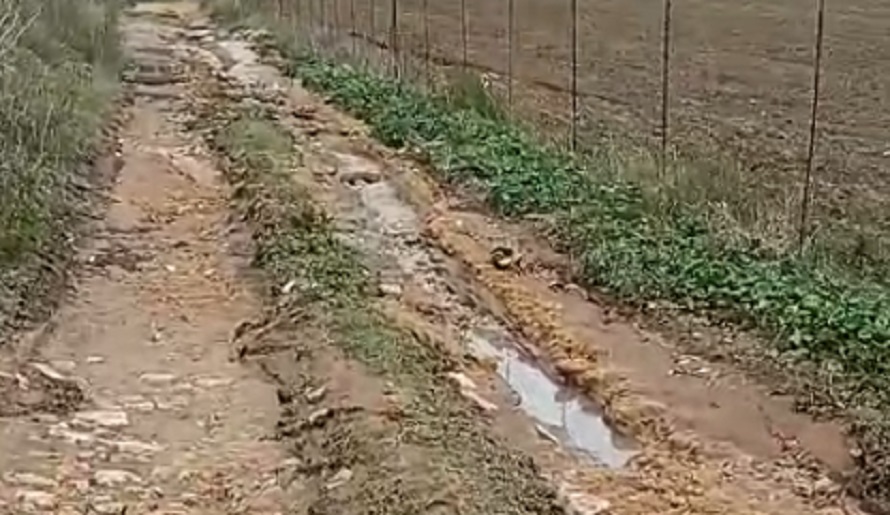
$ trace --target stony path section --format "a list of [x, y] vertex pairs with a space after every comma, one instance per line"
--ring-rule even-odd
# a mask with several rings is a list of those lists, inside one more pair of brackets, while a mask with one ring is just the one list
[[[85, 401], [65, 414], [38, 413], [0, 420], [0, 513], [108, 514], [137, 513], [191, 514], [228, 513], [272, 514], [285, 512], [275, 469], [285, 460], [274, 443], [264, 440], [274, 429], [278, 411], [274, 387], [263, 380], [261, 374], [229, 359], [231, 330], [240, 322], [257, 314], [260, 304], [242, 275], [248, 255], [227, 217], [225, 184], [195, 139], [189, 137], [178, 116], [183, 90], [174, 29], [156, 22], [157, 13], [136, 11], [125, 22], [126, 44], [137, 66], [135, 103], [122, 138], [123, 167], [111, 194], [112, 204], [96, 238], [83, 252], [84, 272], [76, 285], [76, 295], [37, 337], [30, 369], [59, 384], [71, 384], [85, 392]], [[19, 389], [29, 389], [28, 377], [20, 375]]]

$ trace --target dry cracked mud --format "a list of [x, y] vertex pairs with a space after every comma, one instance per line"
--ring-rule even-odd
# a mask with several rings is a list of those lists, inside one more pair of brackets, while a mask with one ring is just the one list
[[[0, 370], [0, 513], [118, 514], [305, 513], [839, 514], [860, 512], [839, 484], [850, 461], [842, 433], [832, 424], [813, 422], [730, 368], [678, 354], [667, 340], [647, 332], [564, 280], [565, 261], [524, 227], [491, 218], [469, 196], [440, 187], [422, 165], [371, 140], [364, 125], [338, 111], [260, 57], [258, 32], [234, 34], [215, 27], [195, 2], [138, 3], [124, 17], [125, 46], [134, 64], [128, 120], [120, 135], [121, 168], [111, 190], [109, 204], [90, 241], [82, 247], [74, 292], [47, 324], [15, 341]], [[269, 290], [290, 290], [294, 283], [272, 284], [252, 267], [251, 224], [230, 200], [243, 184], [227, 182], [230, 158], [211, 148], [199, 121], [244, 106], [269, 112], [268, 121], [294, 141], [293, 181], [329, 216], [336, 234], [373, 273], [379, 291], [370, 308], [411, 341], [405, 358], [424, 362], [399, 366], [415, 374], [411, 388], [334, 346], [324, 328], [298, 315], [282, 320]], [[491, 260], [498, 249], [510, 249], [524, 258]]]

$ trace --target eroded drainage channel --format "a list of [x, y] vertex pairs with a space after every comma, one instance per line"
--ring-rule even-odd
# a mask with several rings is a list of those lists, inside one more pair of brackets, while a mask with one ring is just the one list
[[[504, 326], [489, 316], [481, 316], [465, 305], [446, 279], [445, 255], [423, 244], [421, 235], [422, 223], [414, 209], [401, 199], [397, 188], [388, 180], [377, 162], [353, 152], [347, 140], [328, 140], [329, 146], [320, 148], [325, 162], [332, 161], [336, 166], [337, 179], [344, 185], [335, 217], [339, 237], [372, 260], [370, 266], [380, 274], [381, 288], [385, 294], [400, 297], [404, 286], [411, 280], [423, 289], [428, 301], [453, 321], [462, 321], [461, 327], [468, 327], [463, 342], [469, 352], [482, 359], [493, 359], [498, 363], [497, 374], [519, 400], [518, 407], [534, 421], [537, 427], [563, 447], [580, 458], [592, 460], [597, 466], [622, 468], [634, 454], [632, 442], [619, 436], [608, 426], [595, 406], [578, 393], [563, 385], [538, 362], [525, 355], [521, 341]], [[252, 90], [276, 93], [289, 82], [275, 69], [263, 64], [245, 41], [218, 41], [216, 49], [224, 51], [229, 62], [228, 74]]]
[[[421, 237], [421, 223], [412, 207], [402, 200], [396, 187], [387, 180], [376, 162], [355, 154], [335, 153], [338, 175], [356, 194], [356, 198], [342, 202], [346, 215], [339, 223], [348, 243], [370, 255], [379, 257], [373, 265], [379, 272], [384, 292], [399, 294], [405, 281], [415, 281], [423, 288], [428, 300], [454, 320], [469, 321], [469, 329], [464, 332], [463, 343], [470, 353], [481, 360], [495, 360], [497, 374], [518, 399], [518, 407], [534, 421], [539, 431], [574, 454], [592, 460], [598, 465], [613, 468], [622, 468], [635, 453], [631, 440], [620, 436], [610, 428], [595, 405], [579, 393], [562, 384], [539, 363], [524, 352], [521, 340], [502, 324], [491, 317], [472, 312], [451, 288], [443, 276], [445, 256], [423, 244]], [[358, 176], [367, 180], [351, 180]]]

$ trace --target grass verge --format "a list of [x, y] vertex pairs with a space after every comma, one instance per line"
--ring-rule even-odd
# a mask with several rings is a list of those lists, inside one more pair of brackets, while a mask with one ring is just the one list
[[59, 0], [32, 2], [24, 0], [0, 0], [0, 118], [3, 122], [0, 126], [0, 331], [13, 328], [24, 317], [34, 314], [37, 299], [47, 298], [52, 284], [62, 275], [62, 262], [69, 253], [73, 226], [90, 180], [89, 154], [107, 110], [107, 100], [114, 91], [120, 58], [117, 25], [118, 4], [116, 0], [89, 0], [74, 2]]
[[543, 481], [531, 460], [506, 449], [486, 431], [460, 396], [446, 382], [443, 372], [455, 366], [429, 343], [391, 327], [374, 306], [372, 279], [353, 251], [336, 238], [325, 215], [314, 206], [308, 194], [294, 180], [294, 152], [290, 138], [261, 112], [237, 112], [216, 130], [213, 139], [218, 152], [227, 158], [229, 179], [238, 186], [236, 194], [240, 209], [251, 227], [256, 249], [256, 264], [266, 273], [280, 312], [302, 314], [296, 331], [305, 334], [313, 326], [323, 336], [308, 344], [308, 353], [331, 341], [349, 357], [361, 362], [372, 372], [396, 384], [404, 403], [397, 418], [399, 423], [382, 428], [368, 428], [368, 417], [338, 418], [331, 433], [314, 443], [303, 432], [291, 439], [305, 468], [333, 473], [345, 466], [357, 472], [350, 488], [324, 495], [310, 507], [310, 513], [418, 513], [441, 509], [457, 494], [461, 513], [487, 514], [492, 513], [562, 513], [553, 491]]
[[483, 189], [491, 206], [504, 216], [548, 215], [556, 219], [556, 240], [581, 263], [580, 280], [626, 301], [639, 303], [662, 299], [767, 332], [781, 354], [835, 379], [833, 384], [807, 385], [824, 393], [824, 402], [854, 419], [853, 431], [862, 448], [855, 488], [859, 496], [890, 504], [888, 421], [890, 403], [890, 293], [884, 285], [865, 282], [787, 255], [775, 255], [747, 242], [729, 244], [709, 232], [706, 222], [691, 212], [676, 212], [666, 217], [653, 217], [638, 186], [596, 171], [583, 168], [573, 159], [542, 147], [517, 128], [472, 108], [460, 108], [445, 99], [426, 96], [408, 87], [356, 69], [294, 54], [292, 71], [309, 87], [326, 94], [337, 104], [370, 124], [377, 138], [389, 146], [409, 146], [422, 150], [444, 180]]
[[711, 231], [708, 222], [692, 211], [653, 212], [639, 186], [619, 178], [629, 176], [607, 169], [615, 163], [596, 161], [582, 163], [541, 145], [520, 129], [470, 104], [461, 106], [446, 97], [428, 96], [408, 86], [348, 65], [341, 65], [306, 55], [288, 30], [277, 32], [271, 22], [277, 48], [289, 58], [292, 72], [311, 88], [327, 95], [333, 102], [369, 124], [380, 141], [394, 147], [410, 146], [424, 153], [443, 180], [482, 189], [492, 207], [505, 216], [546, 215], [556, 220], [556, 240], [582, 264], [579, 280], [629, 302], [665, 301], [764, 332], [778, 354], [799, 364], [813, 380], [803, 384], [812, 409], [826, 409], [847, 417], [860, 447], [857, 472], [851, 483], [857, 496], [890, 508], [890, 292], [884, 284], [872, 283], [791, 255], [775, 253], [745, 239], [726, 240]]

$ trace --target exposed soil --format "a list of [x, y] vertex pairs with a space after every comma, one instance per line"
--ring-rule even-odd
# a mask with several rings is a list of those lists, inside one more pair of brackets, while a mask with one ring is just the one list
[[[192, 2], [143, 3], [129, 12], [123, 29], [134, 64], [135, 101], [122, 136], [122, 165], [106, 216], [81, 254], [82, 268], [73, 294], [45, 328], [19, 342], [0, 373], [0, 510], [4, 513], [344, 513], [823, 514], [860, 513], [841, 486], [850, 457], [842, 433], [832, 423], [815, 423], [730, 368], [681, 355], [669, 342], [638, 328], [563, 279], [567, 264], [526, 230], [488, 217], [468, 197], [439, 188], [420, 165], [373, 142], [366, 129], [260, 60], [250, 43], [215, 29]], [[271, 195], [233, 170], [234, 156], [214, 154], [196, 126], [226, 122], [231, 110], [261, 108], [295, 143], [292, 181], [329, 215], [338, 237], [356, 251], [373, 274], [379, 291], [367, 312], [382, 313], [397, 355], [382, 365], [350, 351], [326, 321], [310, 304], [283, 304], [276, 293], [300, 286], [271, 283], [276, 275], [252, 273], [253, 237], [279, 237], [280, 226], [254, 217], [289, 207], [259, 202], [232, 212], [230, 200], [245, 189]]]
[[156, 89], [164, 98], [137, 93], [128, 124], [121, 133], [123, 166], [113, 187], [108, 212], [79, 256], [84, 268], [74, 284], [76, 293], [36, 335], [19, 343], [11, 379], [3, 381], [3, 416], [0, 443], [0, 510], [4, 513], [281, 513], [285, 502], [275, 477], [285, 457], [274, 442], [261, 441], [273, 429], [278, 413], [274, 386], [243, 366], [229, 361], [229, 336], [237, 320], [257, 315], [262, 305], [241, 276], [250, 257], [227, 218], [227, 190], [196, 139], [186, 133], [176, 113], [184, 107], [182, 78], [170, 68], [153, 64], [172, 61], [174, 30], [146, 20], [142, 9], [126, 19], [126, 46], [144, 76], [153, 76]]

